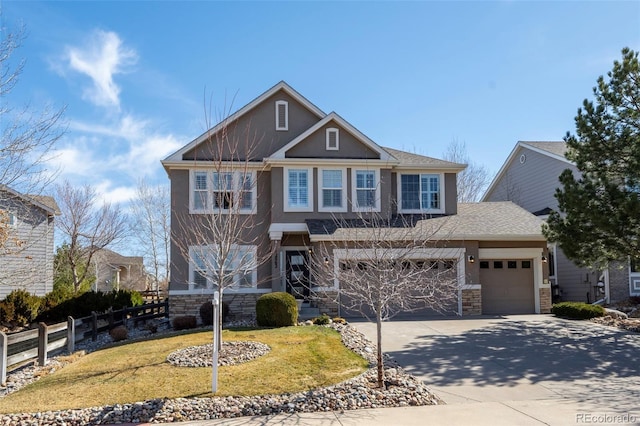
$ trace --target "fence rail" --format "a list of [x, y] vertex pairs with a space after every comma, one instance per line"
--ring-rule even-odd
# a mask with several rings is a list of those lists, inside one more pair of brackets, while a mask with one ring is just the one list
[[68, 353], [74, 353], [76, 344], [89, 338], [95, 341], [99, 333], [106, 331], [120, 325], [128, 326], [130, 324], [137, 326], [139, 322], [162, 317], [169, 318], [169, 303], [167, 299], [162, 302], [148, 304], [100, 314], [93, 312], [91, 316], [77, 319], [68, 316], [68, 321], [50, 325], [41, 322], [36, 329], [8, 335], [0, 331], [0, 385], [5, 386], [7, 373], [21, 366], [24, 362], [37, 359], [38, 365], [46, 365], [48, 354], [66, 346]]

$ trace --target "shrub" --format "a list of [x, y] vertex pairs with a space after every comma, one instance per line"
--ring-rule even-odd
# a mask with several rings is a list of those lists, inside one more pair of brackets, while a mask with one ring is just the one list
[[122, 341], [127, 339], [128, 335], [127, 327], [123, 326], [119, 326], [110, 330], [109, 333], [113, 341], [116, 342]]
[[37, 296], [31, 294], [25, 290], [20, 289], [14, 290], [8, 294], [3, 303], [13, 306], [13, 318], [7, 320], [10, 321], [15, 321], [21, 325], [26, 325], [34, 321], [38, 316], [41, 304], [41, 299]]
[[313, 324], [318, 325], [326, 325], [330, 323], [331, 321], [330, 317], [326, 314], [323, 314], [317, 317], [312, 320]]
[[581, 302], [561, 302], [552, 306], [551, 312], [557, 316], [572, 319], [587, 319], [604, 316], [605, 310], [601, 305], [593, 305]]
[[144, 304], [144, 300], [141, 294], [134, 290], [127, 290], [122, 289], [118, 290], [113, 290], [105, 295], [110, 299], [110, 307], [114, 310], [119, 310], [127, 307], [131, 307], [140, 306]]
[[[203, 303], [200, 307], [199, 312], [201, 320], [204, 325], [213, 325], [213, 305], [211, 301], [208, 301]], [[221, 305], [222, 307], [222, 320], [224, 324], [227, 321], [229, 313], [229, 307], [227, 303], [223, 301]]]
[[14, 320], [15, 314], [14, 306], [11, 304], [4, 302], [6, 301], [1, 301], [3, 302], [0, 302], [0, 322], [4, 323], [9, 322]]
[[197, 320], [195, 316], [191, 315], [187, 315], [183, 316], [179, 316], [174, 318], [172, 322], [173, 328], [176, 330], [183, 330], [196, 328], [197, 324]]
[[139, 292], [128, 290], [120, 290], [107, 293], [90, 291], [79, 295], [71, 299], [66, 300], [43, 312], [37, 319], [49, 322], [65, 321], [68, 316], [79, 318], [90, 316], [92, 312], [102, 313], [108, 311], [109, 309], [118, 310], [128, 307], [143, 305], [144, 301]]
[[298, 312], [296, 301], [292, 295], [284, 292], [275, 292], [262, 295], [257, 301], [256, 306], [256, 318], [258, 326], [277, 327], [291, 326], [297, 324]]
[[335, 323], [338, 324], [343, 324], [343, 325], [347, 323], [347, 321], [343, 318], [339, 317], [335, 317], [331, 320]]

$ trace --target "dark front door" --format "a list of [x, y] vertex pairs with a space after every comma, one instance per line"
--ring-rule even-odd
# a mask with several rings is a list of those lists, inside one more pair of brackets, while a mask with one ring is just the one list
[[298, 299], [303, 298], [307, 300], [309, 296], [309, 276], [308, 253], [306, 250], [294, 250], [290, 251], [286, 251], [286, 291]]

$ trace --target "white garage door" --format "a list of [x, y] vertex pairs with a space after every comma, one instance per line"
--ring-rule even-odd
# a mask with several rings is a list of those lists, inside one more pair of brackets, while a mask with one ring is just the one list
[[487, 259], [480, 259], [480, 278], [482, 298], [482, 308], [483, 314], [516, 314], [535, 313], [533, 261], [529, 260]]

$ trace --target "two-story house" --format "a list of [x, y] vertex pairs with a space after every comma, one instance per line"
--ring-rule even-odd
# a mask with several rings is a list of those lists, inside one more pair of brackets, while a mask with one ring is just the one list
[[148, 290], [148, 279], [142, 256], [124, 256], [109, 249], [103, 248], [94, 254], [91, 261], [92, 267], [96, 277], [93, 288], [96, 291], [108, 292], [114, 290], [124, 289], [140, 291]]
[[[380, 146], [336, 113], [325, 113], [284, 82], [280, 82], [224, 120], [161, 162], [171, 180], [172, 232], [170, 297], [173, 315], [195, 314], [201, 304], [213, 298], [214, 286], [199, 267], [205, 247], [191, 239], [205, 215], [227, 214], [234, 200], [224, 192], [248, 183], [249, 190], [242, 197], [242, 214], [256, 216], [256, 225], [245, 231], [256, 243], [238, 246], [238, 250], [252, 258], [268, 255], [266, 262], [257, 262], [252, 270], [243, 269], [233, 276], [234, 284], [223, 293], [234, 317], [254, 316], [256, 299], [262, 294], [274, 291], [294, 291], [295, 283], [313, 275], [310, 254], [321, 250], [327, 242], [349, 245], [349, 233], [342, 228], [346, 220], [374, 214], [389, 219], [406, 216], [416, 218], [411, 222], [417, 232], [426, 225], [442, 221], [441, 234], [434, 237], [433, 247], [425, 253], [425, 260], [445, 258], [457, 275], [457, 314], [549, 312], [550, 306], [550, 288], [543, 264], [546, 260], [546, 242], [541, 233], [541, 220], [511, 202], [457, 204], [456, 199], [456, 174], [466, 166]], [[246, 134], [254, 135], [255, 147], [233, 155], [215, 145], [222, 140], [246, 140]], [[332, 298], [318, 298], [309, 301], [321, 311], [332, 315], [343, 314], [340, 304], [326, 302]], [[324, 291], [338, 293], [341, 284], [335, 281], [335, 286]]]
[[[511, 201], [544, 220], [551, 210], [558, 210], [558, 203], [554, 193], [560, 184], [559, 176], [566, 169], [570, 169], [576, 177], [581, 175], [575, 164], [565, 158], [567, 147], [564, 141], [519, 141], [511, 152], [484, 195], [482, 201]], [[603, 299], [610, 301], [620, 301], [632, 296], [640, 296], [640, 266], [633, 262], [616, 263], [604, 271], [596, 271], [578, 266], [566, 257], [561, 248], [552, 243], [549, 247], [549, 272], [554, 300], [592, 302]]]
[[0, 299], [4, 298], [12, 291], [16, 289], [24, 289], [35, 295], [42, 296], [51, 291], [53, 287], [54, 228], [54, 217], [60, 214], [59, 209], [54, 199], [48, 196], [28, 195], [22, 194], [4, 185], [0, 185]]

